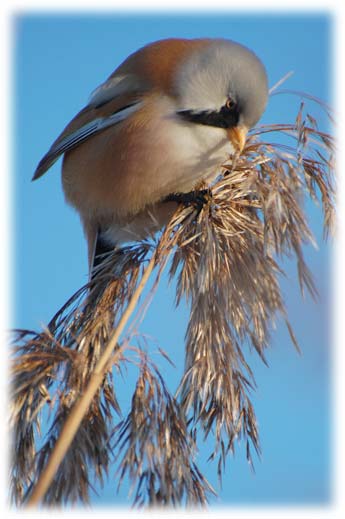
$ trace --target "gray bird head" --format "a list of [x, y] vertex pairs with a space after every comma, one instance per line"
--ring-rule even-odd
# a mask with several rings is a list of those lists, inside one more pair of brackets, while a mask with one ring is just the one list
[[178, 94], [180, 109], [177, 113], [184, 119], [197, 124], [204, 124], [228, 129], [239, 127], [251, 128], [258, 122], [266, 106], [268, 97], [268, 84], [266, 71], [262, 63], [254, 53], [245, 47], [233, 41], [221, 39], [210, 39], [209, 44], [193, 52], [189, 58], [180, 68], [177, 75], [176, 90]]

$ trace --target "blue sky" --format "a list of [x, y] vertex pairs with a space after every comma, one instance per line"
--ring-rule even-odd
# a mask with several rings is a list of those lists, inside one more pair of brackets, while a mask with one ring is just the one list
[[[240, 42], [253, 49], [264, 62], [272, 85], [290, 70], [295, 71], [285, 87], [305, 91], [330, 102], [331, 52], [330, 43], [331, 19], [325, 15], [235, 15], [228, 12], [213, 14], [118, 15], [114, 12], [104, 15], [22, 15], [13, 19], [14, 35], [15, 120], [13, 150], [15, 172], [13, 214], [15, 229], [14, 309], [12, 326], [38, 330], [87, 278], [86, 247], [78, 217], [64, 202], [61, 187], [59, 162], [39, 181], [32, 183], [31, 177], [39, 160], [65, 125], [86, 102], [90, 93], [127, 55], [146, 43], [165, 37], [226, 37]], [[267, 354], [269, 369], [249, 351], [247, 356], [254, 371], [258, 387], [253, 399], [258, 419], [263, 455], [255, 464], [256, 474], [252, 474], [247, 464], [243, 447], [239, 446], [235, 458], [229, 459], [219, 498], [212, 503], [221, 505], [296, 504], [327, 504], [331, 498], [331, 470], [330, 427], [332, 404], [329, 385], [332, 342], [330, 327], [330, 249], [322, 241], [321, 210], [307, 203], [310, 224], [319, 245], [319, 251], [306, 247], [306, 257], [313, 271], [320, 294], [320, 301], [316, 304], [308, 297], [303, 301], [299, 294], [294, 264], [286, 263], [288, 278], [283, 284], [289, 315], [303, 352], [302, 356], [297, 355], [283, 326], [272, 333], [271, 347]], [[173, 359], [177, 367], [174, 372], [160, 360], [161, 371], [167, 374], [171, 391], [177, 385], [183, 366], [183, 339], [187, 316], [187, 308], [174, 309], [173, 289], [164, 279], [140, 331], [155, 338]], [[299, 100], [290, 96], [275, 96], [271, 100], [261, 122], [290, 122], [295, 117]], [[114, 477], [93, 501], [97, 504], [126, 504], [126, 488], [116, 497]], [[199, 464], [210, 481], [217, 486], [216, 467], [206, 462], [211, 446], [201, 448]], [[123, 386], [121, 400], [125, 412], [131, 397]]]

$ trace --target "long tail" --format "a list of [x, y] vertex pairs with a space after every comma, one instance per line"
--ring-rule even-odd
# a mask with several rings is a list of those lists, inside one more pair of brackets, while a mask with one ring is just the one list
[[89, 302], [94, 302], [101, 296], [105, 289], [109, 280], [109, 277], [105, 277], [106, 265], [110, 255], [113, 255], [115, 247], [103, 238], [100, 228], [95, 235], [93, 249], [90, 253], [89, 258], [89, 289], [90, 293]]
[[95, 243], [92, 261], [90, 267], [90, 281], [94, 280], [95, 276], [97, 275], [97, 271], [100, 266], [108, 254], [114, 251], [114, 246], [110, 244], [104, 239], [100, 230], [98, 230], [96, 238]]

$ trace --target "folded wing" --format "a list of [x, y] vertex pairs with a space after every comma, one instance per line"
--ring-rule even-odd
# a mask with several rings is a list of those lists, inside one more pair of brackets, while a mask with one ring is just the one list
[[111, 126], [118, 124], [127, 118], [142, 106], [141, 94], [147, 86], [135, 79], [133, 75], [110, 78], [94, 91], [87, 106], [77, 114], [75, 118], [70, 122], [39, 163], [33, 176], [33, 180], [39, 179], [57, 160], [60, 156], [76, 147], [80, 144], [94, 135]]

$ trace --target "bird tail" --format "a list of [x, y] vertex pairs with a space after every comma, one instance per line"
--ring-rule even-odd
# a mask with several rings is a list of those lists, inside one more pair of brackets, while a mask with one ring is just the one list
[[108, 255], [114, 251], [114, 246], [110, 244], [107, 240], [105, 240], [101, 233], [100, 228], [97, 232], [94, 242], [94, 248], [90, 263], [90, 281], [93, 281], [97, 275], [97, 273], [101, 267], [104, 261], [108, 256]]
[[[120, 248], [119, 251], [103, 237], [100, 229], [99, 228], [95, 234], [94, 232], [93, 240], [89, 244], [89, 300], [95, 302], [102, 296], [110, 280], [109, 275], [113, 278], [117, 277], [114, 268], [114, 254], [119, 255], [119, 261], [122, 256]], [[112, 258], [112, 269], [110, 274], [108, 266], [110, 258]], [[88, 237], [90, 240], [90, 233]]]

